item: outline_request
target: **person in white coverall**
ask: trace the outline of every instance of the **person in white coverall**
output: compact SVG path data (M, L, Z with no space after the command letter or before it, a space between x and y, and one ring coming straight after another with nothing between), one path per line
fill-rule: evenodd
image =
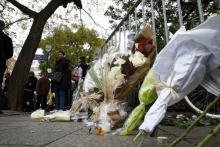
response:
M168 106L172 105L184 98L188 94L204 81L211 75L219 81L218 77L220 77L220 71L218 67L220 66L220 16L215 16L210 18L192 30L186 31L184 27L181 27L176 33L172 39L158 55L154 64L152 68L155 80L156 83L165 82L168 87L164 88L157 87L157 91L158 97L145 116L144 121L139 128L139 129L149 133L151 133L164 117ZM220 94L220 91L216 90L216 94ZM175 90L175 94L171 92Z

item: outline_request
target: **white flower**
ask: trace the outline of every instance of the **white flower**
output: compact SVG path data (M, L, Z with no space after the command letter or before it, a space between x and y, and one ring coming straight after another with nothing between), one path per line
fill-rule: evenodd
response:
M131 61L135 68L141 66L146 62L147 62L147 58L146 57L145 58L143 54L137 51L137 52L134 53L136 54L132 54L129 58L130 62Z
M182 114L178 114L176 117L178 119L186 117Z
M113 63L116 64L121 65L125 63L126 61L121 58L117 58L115 62Z
M195 115L192 116L193 120L194 119L198 117Z
M124 76L121 72L121 67L119 66L115 66L114 68L113 66L108 74L108 78L111 83L111 84L113 88L117 88L120 84L122 84L124 80Z
M121 73L121 66L114 66L116 67L112 67L108 74L108 78L111 83L111 84L113 88L114 89L115 89L119 86L124 82L124 74Z

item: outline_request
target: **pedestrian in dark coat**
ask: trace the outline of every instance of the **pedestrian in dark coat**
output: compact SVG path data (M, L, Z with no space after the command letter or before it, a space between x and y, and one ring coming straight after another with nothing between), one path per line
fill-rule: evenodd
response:
M65 103L66 99L65 94L66 96L66 90L70 88L71 86L71 71L69 69L70 61L65 58L65 53L63 51L59 51L58 53L58 57L55 66L54 73L56 72L60 72L62 73L62 77L60 82L54 82L53 80L55 95L55 109L58 110L65 109Z
M36 89L37 97L36 109L43 108L41 109L46 109L47 107L47 98L50 88L50 80L48 78L48 74L46 71L42 73L42 77L37 81Z
M82 71L81 79L82 77L83 81L85 77L88 69L89 69L89 65L87 64L86 59L83 55L81 58L80 56L80 62L79 60L80 64L79 66L81 67Z
M6 64L7 59L11 58L13 55L13 48L12 39L3 32L3 30L5 26L4 22L0 20L0 99L3 94L2 88L2 84L4 75L4 73L7 67Z
M37 78L35 76L34 72L31 71L28 76L28 79L26 83L25 84L24 90L23 103L23 107L24 111L31 111L35 109L34 106L34 93L36 90Z

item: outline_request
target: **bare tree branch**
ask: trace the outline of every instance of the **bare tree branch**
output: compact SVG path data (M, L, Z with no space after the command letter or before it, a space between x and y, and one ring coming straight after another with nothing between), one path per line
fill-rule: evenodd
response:
M34 18L38 13L32 10L21 4L15 0L6 0L16 7L22 12L32 18Z
M82 8L83 11L91 18L95 25L99 26L100 27L105 30L107 30L105 28L100 25L96 23L92 16L84 9Z
M4 27L7 28L15 23L20 22L22 21L32 19L29 17L25 18L21 18L13 22L9 23Z
M64 4L65 0L51 0L46 7L42 10L41 10L39 14L41 18L47 20L54 12L58 7Z
M2 8L2 10L0 10L0 14L1 13L4 11L5 7L1 2L0 5Z

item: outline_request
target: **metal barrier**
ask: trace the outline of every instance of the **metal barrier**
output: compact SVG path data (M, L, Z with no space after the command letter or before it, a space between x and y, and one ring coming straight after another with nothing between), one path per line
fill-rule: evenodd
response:
M132 7L116 28L111 34L108 38L103 45L101 49L100 56L101 56L106 52L108 52L109 46L113 45L117 46L118 52L120 47L125 48L126 46L125 37L126 39L126 31L133 31L137 33L141 25L150 25L156 34L156 46L159 51L161 49L170 41L168 40L172 37L170 32L175 33L183 24L188 30L196 26L200 23L204 21L209 15L207 12L207 7L211 1L216 3L216 6L212 5L220 12L220 0L203 0L203 4L200 0L191 0L193 3L192 7L188 10L191 11L186 13L185 9L186 5L182 5L184 1L191 1L189 0L138 0ZM211 94L218 95L220 90L218 85L219 78L216 78L213 84L213 78L206 78L201 85L204 87L201 91L201 87L199 87L199 92L195 90L192 92L194 100L190 98L186 97L184 98L189 106L190 107L197 112L201 113L206 106L210 103L212 99ZM214 106L212 112L206 114L206 116L213 118L220 118L219 103L215 109ZM172 22L169 13L173 13L168 9L169 4L174 4L174 3L169 3L170 1L175 2L175 15L175 17ZM142 2L142 16L143 22L140 24L137 18L137 10ZM176 30L171 30L172 28L167 24L171 23ZM160 10L160 17L158 17L159 14L156 8L161 7ZM145 16L148 10L148 14L151 14L151 18ZM203 107L197 107L197 104L201 105ZM145 4L149 4L147 8ZM190 17L186 16L190 14ZM132 15L134 19L132 21ZM122 44L121 41L125 41ZM161 45L161 41L164 43ZM157 19L160 18L160 21ZM196 102L195 104L192 102Z
M132 31L136 33L137 33L141 25L149 25L151 26L154 32L156 32L157 31L155 19L156 18L155 13L155 3L158 2L162 2L163 17L164 31L164 44L168 43L170 37L169 36L169 31L166 10L167 12L166 7L169 0L156 0L158 1L150 0L137 0L135 4L132 6L128 12L114 30L104 43L101 48L100 53L99 51L99 56L102 57L104 53L108 52L109 47L114 45L115 47L116 45L118 52L121 46L126 52L126 32L130 32ZM179 21L179 26L180 26L184 25L182 13L181 2L181 0L176 0L177 9L178 13ZM198 11L199 15L200 22L204 22L204 17L201 0L197 0ZM143 20L142 24L138 22L137 14L137 10L141 10L140 9L142 10L142 17L141 19ZM147 10L151 14L151 18L146 18L146 14ZM146 4L150 4L150 8L146 9ZM124 41L122 44L122 40ZM157 42L157 37L156 40Z

